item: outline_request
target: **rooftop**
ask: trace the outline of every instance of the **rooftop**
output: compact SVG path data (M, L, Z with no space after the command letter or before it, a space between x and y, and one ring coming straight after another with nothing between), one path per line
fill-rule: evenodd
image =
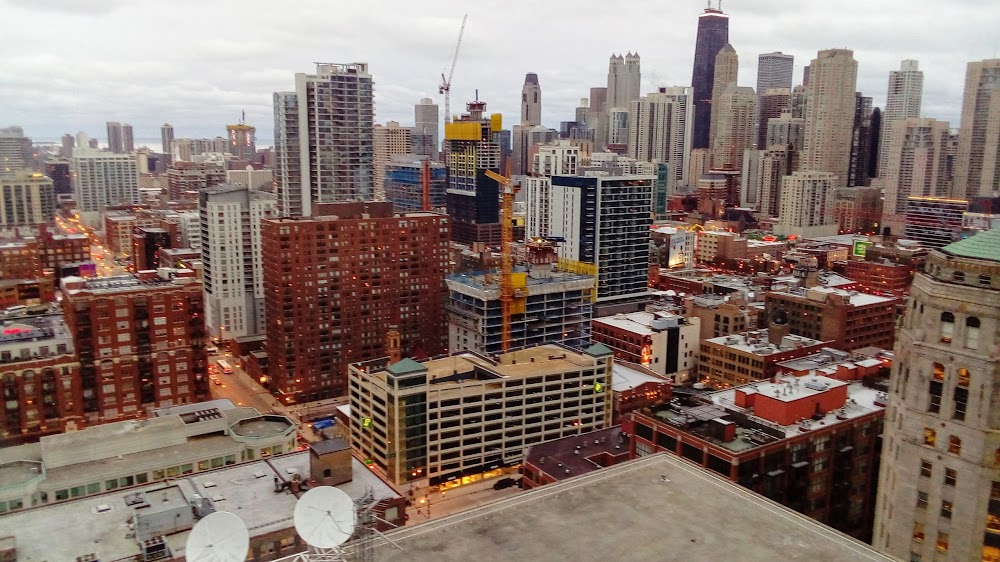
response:
M473 552L475 560L724 560L736 558L747 560L807 560L816 562L891 561L866 545L669 454L656 454L529 491L479 508L387 533L403 550L378 541L374 557L380 561L467 560Z
M601 468L622 462L628 458L628 445L621 431L621 426L614 427L548 441L530 447L526 450L525 463L530 463L557 481L588 473Z
M642 311L594 318L593 322L601 323L639 335L650 335L669 328L688 324L688 318L664 312L645 312Z
M894 303L897 299L890 297L881 296L855 291L848 291L831 287L818 286L807 289L803 289L784 292L775 292L769 293L769 296L777 296L788 295L803 298L820 302L827 302L829 296L836 296L841 297L847 300L851 306L858 307L890 303Z
M613 391L618 392L629 390L650 382L660 384L670 383L669 381L638 365L621 361L615 360L613 364L613 368L612 387Z
M952 243L940 248L941 252L952 256L1000 262L1000 229L993 229L986 231L982 231L968 238Z
M736 334L711 338L704 341L760 356L765 356L802 347L820 345L822 341L796 335L788 335L783 337L778 347L768 342L768 329L759 329Z

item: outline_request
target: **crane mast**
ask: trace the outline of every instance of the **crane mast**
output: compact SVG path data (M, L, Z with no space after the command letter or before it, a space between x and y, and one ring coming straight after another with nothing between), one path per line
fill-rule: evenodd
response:
M500 290L501 312L501 352L506 353L510 350L512 328L511 323L511 310L514 297L513 274L514 251L513 246L513 204L514 198L519 189L519 185L513 185L510 178L496 173L491 170L486 170L486 175L498 182L501 190L501 269Z

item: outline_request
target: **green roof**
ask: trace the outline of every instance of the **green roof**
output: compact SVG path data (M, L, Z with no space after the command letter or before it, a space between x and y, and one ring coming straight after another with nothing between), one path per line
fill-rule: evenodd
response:
M945 246L940 249L944 253L956 256L977 259L993 261L1000 261L1000 229L994 229L986 231L982 231L970 237L950 244Z
M612 350L600 343L595 343L583 351L588 354L594 357L601 357L606 356L613 355Z
M387 371L394 376L400 376L408 374L413 374L422 372L426 372L426 368L415 360L408 358L403 358L403 359L387 367Z

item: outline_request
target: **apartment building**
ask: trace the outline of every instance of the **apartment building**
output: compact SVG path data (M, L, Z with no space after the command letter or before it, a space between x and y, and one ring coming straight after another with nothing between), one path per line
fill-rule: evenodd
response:
M615 359L640 365L676 383L682 383L697 376L697 360L699 356L700 320L662 312L647 312L643 311L593 318L590 338L596 343L601 343L613 351Z
M202 163L183 161L179 161L167 168L167 179L168 183L167 196L170 201L195 200L199 190L225 183L227 179L226 171L224 167L215 163L209 162Z
M700 381L716 388L728 388L771 378L779 371L778 363L818 352L830 343L801 336L788 335L787 326L776 325L773 321L768 329L755 330L707 339L701 341L701 353L698 364Z
M848 351L870 346L891 349L894 342L897 299L895 298L825 287L814 287L786 292L767 292L764 296L765 312L769 318L780 308L786 312L791 333L832 343L831 347Z
M0 175L0 228L10 229L48 223L52 222L55 212L55 197L53 180L39 173L18 170L11 173Z

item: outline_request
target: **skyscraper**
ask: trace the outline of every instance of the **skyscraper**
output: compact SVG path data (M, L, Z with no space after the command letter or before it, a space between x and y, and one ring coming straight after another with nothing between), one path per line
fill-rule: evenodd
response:
M72 135L67 133L62 136L61 141L61 146L59 151L59 155L64 158L68 158L72 157L72 152L75 145L75 137Z
M161 137L162 153L166 154L170 154L172 149L172 145L174 138L174 131L173 126L168 123L164 123L161 127Z
M451 225L452 240L468 245L477 242L495 245L500 243L499 202L499 187L496 181L486 176L486 170L500 172L500 147L495 135L503 128L500 114L485 117L486 102L477 101L467 103L468 113L445 125L445 141L448 146L448 174L447 211L452 220Z
M758 89L758 111L756 145L758 149L764 149L768 148L767 140L768 128L768 124L770 120L779 118L786 111L790 111L791 101L791 90L787 88L772 88L762 91Z
M691 149L693 121L693 95L691 87L672 87L670 88L659 88L659 92L647 94L632 103L629 118L631 125L628 143L629 156L637 160L648 162L658 161L669 165L668 192L675 193L677 186L687 182L688 154Z
M868 163L868 178L879 178L878 161L881 143L881 132L882 114L880 108L876 107L872 110L870 118L869 136L868 147L869 152Z
M850 162L847 184L848 187L861 186L866 186L870 184L870 178L868 174L869 164L868 160L870 152L869 144L871 140L870 129L871 125L872 97L862 96L860 92L856 92L854 120L852 131Z
M641 77L639 54L626 53L628 55L611 55L609 62L609 68L607 84L607 94L606 107L608 111L615 108L621 108L628 109L631 102L639 98Z
M898 559L1000 560L998 525L1000 515L1000 445L998 441L996 401L1000 358L997 353L1000 309L1000 231L995 228L929 252L925 266L917 271L895 343L895 355L887 396L880 397L893 417L885 421L872 546Z
M80 210L85 213L100 213L106 206L139 203L138 183L138 173L136 159L133 155L109 153L86 147L76 147L72 161L75 198Z
M947 163L949 131L949 123L932 119L906 118L892 122L883 143L883 153L886 157L886 162L881 180L884 188L883 227L888 226L892 233L902 234L905 223L907 198L912 196L933 197L943 197L948 184Z
M968 63L964 92L957 156L955 164L954 198L965 199L977 196L991 196L1000 189L1000 59L990 59Z
M710 148L711 107L716 57L718 53L728 42L729 17L719 9L713 9L710 5L699 18L692 77L692 85L695 102L695 113L693 135L693 148Z
M805 142L799 170L827 172L834 174L834 187L846 186L849 173L852 133L856 101L855 94L857 62L853 57L853 51L846 49L821 50L811 63L808 90L808 101L805 122Z
M25 169L31 163L32 147L32 142L30 138L24 136L22 127L7 127L0 129L0 173L9 172Z
M201 190L198 195L201 227L201 249L205 298L205 323L210 336L228 339L245 336L261 335L265 332L263 272L261 248L261 221L276 216L277 207L275 195L251 189L246 186L222 185Z
M724 91L731 85L736 85L738 77L738 56L734 48L728 42L719 52L716 57L712 91L712 104L710 118L709 148L714 150L718 124L719 101Z
M757 86L756 91L760 94L768 89L779 88L791 89L792 84L794 56L779 52L771 52L773 53L759 54L758 59Z
M752 88L738 86L734 83L730 83L717 100L713 101L713 110L716 114L717 121L712 156L712 169L740 170L743 162L743 152L753 147L754 129L757 113L757 96Z
M537 74L533 73L526 74L524 83L522 89L521 112L521 124L535 126L541 124L541 92Z
M795 234L801 237L835 235L838 231L838 224L834 215L834 198L836 177L832 173L819 171L797 171L783 177L779 205L778 221L774 227L774 234L787 235Z
M893 121L914 117L920 117L923 83L923 72L919 70L919 63L915 60L902 60L899 71L891 71L888 78L887 98L885 110L882 114L881 133L882 138L886 138L889 133L889 127ZM879 158L879 165L880 169L886 165L887 156L883 148ZM881 171L879 177L883 177Z
M131 124L115 122L107 122L108 147L111 152L121 154L134 152L134 141L132 128Z
M376 200L385 200L385 188L384 183L386 166L395 155L411 154L412 130L408 127L401 127L398 121L388 121L385 126L378 124L374 125L374 194Z
M312 216L313 205L345 201L370 200L373 195L373 82L366 63L318 63L315 74L295 74L295 92L278 92L274 94L276 173L278 202L282 216Z
M238 160L243 160L250 161L256 159L255 133L257 128L241 122L242 123L227 125L228 152Z
M422 135L420 143L412 143L416 146L422 147L422 151L414 153L428 155L433 159L436 159L440 148L440 135L439 131L440 123L440 118L439 107L429 98L423 98L420 102L414 106L415 121L414 134L418 135ZM430 150L426 150L429 144Z

